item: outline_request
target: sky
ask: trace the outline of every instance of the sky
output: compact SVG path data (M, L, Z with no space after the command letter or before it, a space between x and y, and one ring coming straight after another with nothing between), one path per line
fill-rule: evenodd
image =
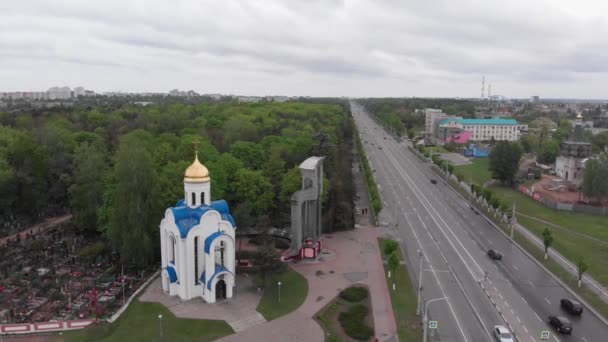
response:
M246 0L240 1L162 0L5 0L0 2L0 91L42 91L54 86L80 86L97 91L166 92L175 88L206 93L254 95L385 97L480 97L482 74L491 86L491 94L515 98L537 95L543 98L608 98L605 91L608 78L608 2L601 0L511 0L507 1L449 0Z

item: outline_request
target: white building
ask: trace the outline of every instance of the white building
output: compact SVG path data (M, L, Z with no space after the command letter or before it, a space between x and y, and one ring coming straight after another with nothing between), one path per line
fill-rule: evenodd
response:
M210 202L211 188L209 173L206 167L200 163L196 152L194 162L186 169L184 177L184 199L179 201L175 207L168 208L160 225L161 258L162 270L162 289L172 296L177 296L183 300L200 297L208 303L214 303L217 299L232 298L235 281L235 233L236 225L229 211L227 202L223 200Z
M425 132L430 133L431 137L435 135L435 124L437 121L437 119L447 117L447 113L443 113L441 109L437 109L427 108L425 110L424 108L425 122Z
M85 88L81 87L76 87L75 89L74 87L73 93L74 97L83 96L87 95L86 94L86 92Z
M72 92L70 88L68 87L53 87L48 90L48 97L50 100L63 99L70 99L72 96Z
M439 123L439 127L443 129L459 129L463 131L467 131L471 133L469 140L472 141L488 141L493 139L499 141L517 141L519 138L519 127L518 122L514 119L497 118L489 119L453 119L449 118L443 120Z

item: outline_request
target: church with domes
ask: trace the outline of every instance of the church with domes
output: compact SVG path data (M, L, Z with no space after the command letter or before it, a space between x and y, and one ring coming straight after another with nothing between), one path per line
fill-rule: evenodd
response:
M165 211L165 215L160 224L160 237L163 291L172 296L177 296L183 300L201 297L206 303L213 303L220 299L232 298L235 281L235 233L236 225L226 201L222 200L211 201L211 181L208 169L198 160L198 153L196 150L194 162L186 169L183 182L184 188L184 198Z

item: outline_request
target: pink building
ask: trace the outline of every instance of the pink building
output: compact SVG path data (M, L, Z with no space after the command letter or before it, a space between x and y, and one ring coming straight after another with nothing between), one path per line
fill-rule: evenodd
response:
M462 132L447 137L445 142L448 143L467 144L471 138L472 136L472 132L468 131L460 131Z

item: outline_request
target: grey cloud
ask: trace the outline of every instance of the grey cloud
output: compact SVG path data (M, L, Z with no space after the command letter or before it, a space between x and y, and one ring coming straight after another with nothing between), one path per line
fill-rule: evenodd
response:
M370 95L455 96L477 96L477 92L469 94L467 89L477 89L481 74L500 81L505 95L524 96L520 83L550 91L552 97L578 95L559 93L572 91L570 82L598 82L607 72L608 23L596 13L605 13L608 6L579 0L576 11L570 11L566 0L514 0L500 4L478 0L407 1L389 0L379 1L313 0L264 1L134 0L79 1L75 0L23 0L0 3L0 57L5 63L0 68L11 68L11 75L19 75L18 84L65 84L56 73L37 72L51 79L38 80L30 70L23 69L18 59L29 60L29 69L40 71L57 63L77 68L83 84L99 84L99 88L111 89L126 83L116 80L114 85L108 75L122 75L127 69L137 73L156 72L153 86L159 90L196 85L193 74L204 75L218 88L257 94L284 89L281 93L305 92L312 95L346 95L369 91ZM128 84L136 91L138 87L149 89L151 80L144 81L134 75ZM593 97L596 87L580 87L579 97ZM319 88L336 93L316 93ZM318 88L319 82L332 85Z

